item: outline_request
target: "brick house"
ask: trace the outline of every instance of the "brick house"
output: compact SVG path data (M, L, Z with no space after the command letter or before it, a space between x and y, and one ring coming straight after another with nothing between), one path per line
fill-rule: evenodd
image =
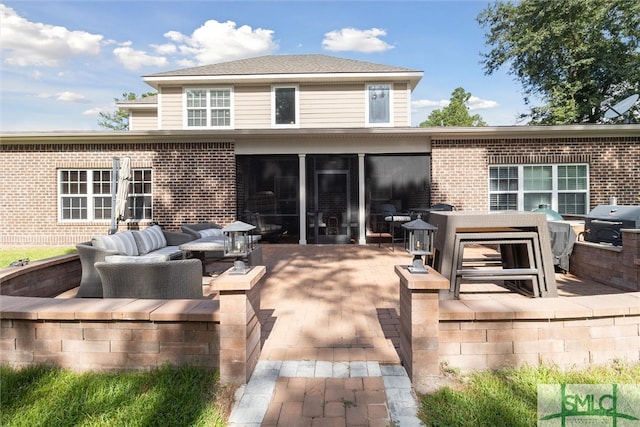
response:
M144 76L145 80L159 95L121 104L130 114L129 132L84 132L8 133L0 135L0 245L70 245L107 232L110 224L113 158L131 157L133 172L127 220L119 225L121 229L143 227L154 221L169 229L178 229L183 222L212 221L222 224L259 216L261 221L276 224L298 243L365 243L369 234L379 229L381 204L394 204L399 211L428 207L435 203L448 203L465 210L533 209L543 202L567 216L580 217L615 196L620 204L640 204L640 125L604 125L541 127L411 128L410 94L422 77L422 71L320 55L286 55L255 58Z

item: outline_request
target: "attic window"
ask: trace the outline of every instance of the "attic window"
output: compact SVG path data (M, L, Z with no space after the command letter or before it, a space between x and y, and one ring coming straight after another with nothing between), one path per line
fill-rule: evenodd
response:
M231 88L212 88L210 89L187 89L185 94L186 98L186 113L185 122L187 128L226 128L231 127L232 103Z
M277 127L298 127L298 91L296 86L289 86L287 87L274 87L272 96L273 102L273 124Z

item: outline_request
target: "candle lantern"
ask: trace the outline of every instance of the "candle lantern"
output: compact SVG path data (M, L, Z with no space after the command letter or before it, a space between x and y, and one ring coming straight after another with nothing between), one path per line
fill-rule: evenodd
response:
M239 221L235 221L222 229L224 237L224 256L236 257L233 268L229 274L245 274L250 271L250 267L246 266L242 258L247 256L253 249L253 239L249 233L256 226Z
M433 255L434 236L437 228L419 218L418 219L402 224L402 226L405 230L405 250L414 256L412 264L408 268L411 273L418 273L426 274L428 271L423 263L422 256L429 257Z

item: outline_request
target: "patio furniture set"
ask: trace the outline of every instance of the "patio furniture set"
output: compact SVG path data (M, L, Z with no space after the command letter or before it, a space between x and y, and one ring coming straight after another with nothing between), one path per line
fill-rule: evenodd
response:
M490 282L501 281L517 290L535 297L557 297L557 290L555 276L554 259L551 251L550 236L546 218L543 213L508 211L485 213L453 211L431 212L430 223L438 228L435 241L434 268L450 280L450 289L440 293L441 299L459 298L461 282L466 281L479 281ZM500 255L499 259L487 259L481 260L465 258L464 246L473 244L486 245L496 245L499 249ZM484 265L474 266L478 261L483 261Z
M82 275L77 297L84 298L133 298L184 299L203 298L202 277L205 273L205 260L223 259L229 257L224 253L225 237L220 226L209 223L184 224L181 232L167 231L156 225L140 230L130 230L106 236L94 236L90 242L84 242L76 245L82 268ZM260 247L254 247L247 257L250 266L262 264L262 253ZM255 243L261 236L251 236Z

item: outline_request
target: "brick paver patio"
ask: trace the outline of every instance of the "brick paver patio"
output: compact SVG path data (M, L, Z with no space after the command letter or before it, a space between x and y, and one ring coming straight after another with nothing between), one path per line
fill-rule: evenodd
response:
M261 291L261 313L263 329L261 360L234 411L230 421L230 426L357 426L420 425L415 415L417 404L408 378L399 360L398 278L394 272L394 265L410 263L411 256L398 247L393 251L386 245L316 245L264 244L263 255L267 271ZM557 277L559 294L563 296L619 292L614 289L559 273ZM462 287L461 298L528 298L493 284L475 284Z

